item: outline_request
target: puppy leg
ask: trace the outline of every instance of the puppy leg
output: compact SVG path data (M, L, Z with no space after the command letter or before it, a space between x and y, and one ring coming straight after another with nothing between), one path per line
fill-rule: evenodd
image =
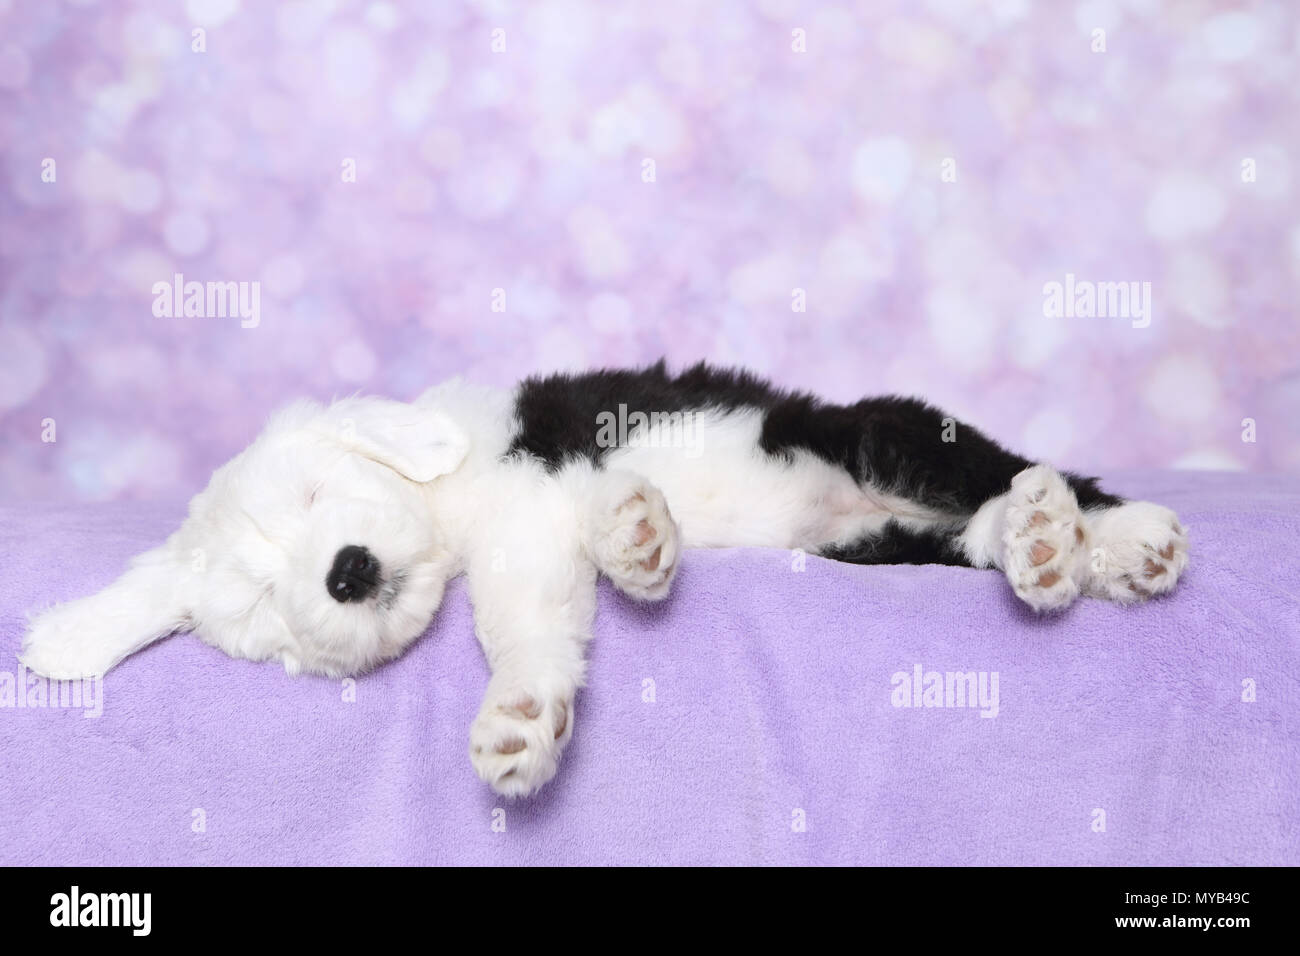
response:
M130 654L187 625L193 579L189 566L165 546L143 554L133 560L131 568L112 584L96 594L54 606L32 616L19 658L29 670L51 679L62 680L101 675Z
M659 489L637 474L620 470L594 473L584 521L584 544L597 568L625 593L644 600L657 600L666 596L677 568L681 548L679 530Z
M532 497L521 496L483 530L483 545L468 563L470 593L475 608L476 630L493 673L470 733L470 759L478 775L496 791L511 797L531 794L556 775L562 752L575 730L574 698L585 674L584 654L594 616L596 571L581 547L575 503L554 488L544 487Z

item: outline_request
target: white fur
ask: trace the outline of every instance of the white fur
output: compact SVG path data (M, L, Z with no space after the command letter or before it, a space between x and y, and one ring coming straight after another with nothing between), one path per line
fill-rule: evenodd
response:
M745 410L731 413L701 413L695 421L690 445L676 440L672 430L654 427L632 434L627 446L613 450L607 457L607 465L641 474L664 493L682 530L685 547L766 547L813 550L829 545L851 543L879 530L891 517L910 524L927 525L951 519L945 515L869 486L858 486L848 473L804 450L796 451L786 461L766 454L760 447L762 412Z
M854 481L846 473L803 451L779 459L760 451L758 412L702 415L687 437L671 425L647 429L608 455L603 469L576 460L551 473L531 457L504 457L513 433L511 394L452 381L408 404L357 397L327 407L300 402L277 414L251 446L215 473L179 530L102 592L46 610L34 618L20 655L30 669L55 679L97 675L169 632L186 628L235 657L279 661L289 673L356 674L399 654L428 626L450 577L466 573L478 637L493 674L470 733L470 759L480 776L502 794L528 794L551 778L575 725L574 696L583 683L599 572L631 596L652 601L667 594L684 547L761 546L812 550L859 540L893 519L918 529L959 520ZM1038 610L1061 607L1081 591L1126 601L1170 588L1186 563L1186 538L1168 510L1140 503L1084 517L1061 477L1044 465L1018 475L1009 493L985 505L969 524L961 543L974 564L1003 568L1019 596ZM339 604L324 586L334 555L348 544L365 547L379 560L382 582L374 599ZM1089 552L1073 536L1082 526L1106 560L1099 571L1083 559ZM1044 586L1044 571L1059 572L1060 580ZM1152 580L1152 559L1165 569Z

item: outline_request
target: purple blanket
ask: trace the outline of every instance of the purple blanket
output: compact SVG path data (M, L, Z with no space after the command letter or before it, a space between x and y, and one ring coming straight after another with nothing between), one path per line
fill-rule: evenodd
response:
M1112 479L1109 488L1174 506L1191 532L1193 561L1181 589L1167 600L1129 610L1085 600L1057 619L1034 619L994 572L937 567L852 567L773 550L688 552L672 597L662 606L640 607L603 587L588 687L579 697L576 733L556 780L531 801L504 801L478 781L467 759L467 733L486 679L463 587L454 584L432 628L404 658L349 685L232 659L186 635L166 640L121 664L80 707L17 706L44 699L34 688L24 698L16 659L26 610L106 585L130 555L157 543L179 522L182 507L0 508L0 808L0 864L505 864L510 863L1299 864L1300 563L1300 481L1278 476L1164 473Z

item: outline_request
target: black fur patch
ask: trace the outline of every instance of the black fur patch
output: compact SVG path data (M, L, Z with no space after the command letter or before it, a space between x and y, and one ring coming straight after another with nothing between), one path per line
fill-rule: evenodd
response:
M847 470L859 483L870 482L879 489L955 514L972 514L986 501L1007 491L1014 476L1034 463L1007 450L975 428L959 422L921 400L894 396L867 399L850 406L828 404L806 395L788 396L771 407L763 426L762 446L774 455L800 447ZM1063 473L1083 507L1119 504L1121 500L1097 490L1096 479Z
M848 546L824 548L820 552L821 556L843 562L859 564L935 564L957 566L972 566L957 544L958 532L937 530L914 531L890 520L880 532Z
M508 453L532 455L554 470L571 458L585 458L599 465L610 449L598 444L598 416L626 407L628 412L658 413L755 408L765 410L759 445L770 455L786 457L799 448L846 470L855 480L954 515L972 515L984 502L1007 491L1013 476L1034 463L1005 449L973 427L955 421L921 400L899 397L870 398L851 405L833 405L808 394L780 390L746 371L719 369L700 363L672 377L662 361L643 370L610 370L529 378L518 387L514 408L520 425ZM883 534L835 553L837 559L862 563L966 563L955 550L951 535L938 532L913 533L891 522ZM1121 504L1123 500L1098 490L1095 479L1063 473L1083 508Z
M598 445L598 416L626 405L628 412L671 413L712 409L727 410L750 407L767 408L784 394L748 372L712 368L702 362L670 378L663 360L643 370L605 370L576 374L557 374L526 379L516 391L515 412L520 425L508 453L526 453L542 461L553 471L570 458L584 458L599 464L610 449Z

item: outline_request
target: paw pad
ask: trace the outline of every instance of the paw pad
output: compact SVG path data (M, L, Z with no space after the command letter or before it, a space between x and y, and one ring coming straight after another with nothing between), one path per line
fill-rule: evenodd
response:
M1040 539L1034 542L1030 550L1031 565L1035 566L1039 566L1045 563L1053 557L1057 552L1055 548Z
M530 696L524 696L515 701L501 707L502 712L518 714L530 719L540 716L543 706Z

